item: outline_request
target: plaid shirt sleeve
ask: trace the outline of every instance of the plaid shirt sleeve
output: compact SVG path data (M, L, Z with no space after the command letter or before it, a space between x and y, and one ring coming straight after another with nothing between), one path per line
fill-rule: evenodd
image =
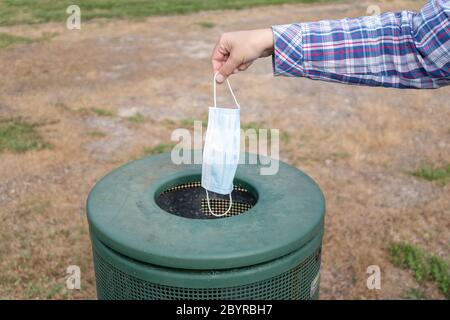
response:
M436 88L450 84L450 0L431 0L418 13L407 11L350 19L334 20L273 26L274 42L273 68L275 75L292 76L350 84L402 88Z

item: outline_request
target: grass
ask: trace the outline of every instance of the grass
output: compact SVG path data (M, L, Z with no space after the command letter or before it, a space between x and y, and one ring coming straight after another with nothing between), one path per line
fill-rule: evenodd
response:
M39 42L46 41L52 38L58 34L56 33L44 33L41 37L35 38L31 38L19 36L16 36L5 33L0 33L0 49L2 49L15 44L29 44L35 42Z
M93 130L95 131L91 131L87 133L88 136L93 137L106 137L107 135L107 134L103 132L98 130Z
M162 153L171 151L175 144L169 143L161 143L149 148L145 148L143 152L143 156L147 156L154 155Z
M46 296L47 299L54 299L55 296L65 289L65 283L66 282L62 281L61 282L54 284L50 289Z
M91 110L97 115L100 116L106 116L110 117L115 115L112 111L100 108L95 108Z
M261 138L266 137L269 142L270 143L272 139L272 133L271 129L267 128L264 127L264 124L255 122L248 122L250 123L245 123L241 124L241 128L244 132L250 129L255 130L258 140ZM280 134L279 138L281 142L286 144L290 142L291 138L289 132L285 131L282 131L281 136ZM264 129L268 132L266 136L262 135L262 134L261 130Z
M247 123L243 123L241 124L241 128L244 132L248 130L255 130L258 140L260 139L261 129L265 129L264 127L264 124L255 122L251 122ZM267 130L267 138L269 142L271 138L271 131L268 129L265 130Z
M208 122L206 119L202 120L198 119L194 119L186 118L188 119L183 119L178 122L180 123L172 123L172 125L176 125L182 127L194 127L194 121L201 121L202 123L202 127L206 128L208 123ZM168 125L171 125L169 122Z
M22 37L11 35L4 33L0 33L0 49L5 48L11 45L16 44L27 44L32 42L33 40L30 38Z
M426 180L429 181L435 181L440 182L444 184L450 182L450 164L449 164L445 167L441 167L441 168L430 166L426 166L415 171L411 172L412 175Z
M450 299L450 272L448 263L441 258L437 256L432 255L421 249L412 245L404 243L397 243L392 245L389 249L392 263L396 266L401 268L410 270L415 278L418 282L429 281L435 282L441 292L445 295L447 299Z
M146 121L145 115L144 117L142 114L138 113L134 115L127 118L128 120L129 121L135 123L142 123Z
M203 1L193 0L168 0L160 1L138 0L123 1L111 0L79 0L75 3L81 8L81 21L97 18L129 18L140 19L148 16L163 15L185 14L195 12L208 10L239 9L265 5L273 5L289 3L313 3L327 1L325 0L235 0L230 1L214 0ZM65 22L68 17L65 9L74 2L70 0L41 0L37 1L27 0L0 0L0 25L30 24L54 21Z
M259 130L263 128L263 124L255 122L251 122L247 123L242 123L240 128L244 130L253 129L258 132Z
M20 153L36 149L43 149L52 148L51 144L45 142L37 130L36 131L37 124L29 123L19 119L14 119L10 120L5 120L0 122L0 152L7 150Z
M282 131L281 136L281 138L280 136L282 142L286 144L290 142L291 140L291 138L289 132L285 131Z
M419 289L412 288L405 292L403 299L410 300L426 300L427 298L425 292Z
M208 29L212 28L216 25L212 22L208 21L200 21L202 22L198 22L197 24L202 27Z

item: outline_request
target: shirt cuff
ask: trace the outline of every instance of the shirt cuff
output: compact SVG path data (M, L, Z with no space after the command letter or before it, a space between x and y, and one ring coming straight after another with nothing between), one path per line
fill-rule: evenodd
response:
M274 52L272 58L273 72L274 76L297 76L295 77L305 76L303 63L304 59L302 40L302 24L288 24L286 25L280 25L272 26L272 30L274 39Z

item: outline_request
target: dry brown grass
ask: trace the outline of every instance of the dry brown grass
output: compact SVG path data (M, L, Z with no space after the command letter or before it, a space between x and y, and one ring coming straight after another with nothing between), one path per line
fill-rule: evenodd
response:
M363 15L368 3L291 6L252 9L235 12L205 12L182 17L154 17L141 22L107 21L85 24L81 31L67 31L62 24L4 27L0 31L26 37L37 37L45 32L59 34L47 42L16 45L0 50L0 118L20 117L33 123L46 123L38 128L39 134L54 147L17 154L9 151L1 153L0 178L0 298L58 298L95 299L94 279L88 230L84 211L86 197L94 182L113 168L161 144L169 143L171 130L186 119L203 119L211 100L211 78L208 57L217 35L224 30L261 27L273 24ZM261 123L270 128L280 128L290 136L281 143L281 158L305 171L319 182L327 198L326 234L324 240L321 299L401 298L413 288L420 288L428 298L444 298L433 283L418 284L409 272L395 267L390 263L388 250L390 243L397 241L413 243L448 260L450 196L450 187L411 176L409 172L427 164L444 165L450 161L449 88L433 91L406 91L354 87L309 81L304 79L272 78L270 60L259 61L248 71L231 79L242 106L242 121ZM76 292L65 289L65 269L72 264L80 265L82 274L82 289ZM366 267L374 263L382 268L382 290L372 292L366 288ZM418 9L422 1L382 1L381 10ZM145 122L137 124L127 119L138 114L145 118ZM211 28L201 27L200 21L215 21ZM220 102L228 101L224 90L220 88ZM95 109L108 111L106 116L96 113Z

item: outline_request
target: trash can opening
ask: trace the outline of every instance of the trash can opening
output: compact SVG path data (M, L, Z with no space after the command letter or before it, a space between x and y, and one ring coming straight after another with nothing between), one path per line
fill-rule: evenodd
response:
M258 196L256 190L249 184L236 178L234 181L234 188L232 194L232 205L228 213L220 217L216 217L209 212L205 189L201 187L201 175L194 175L173 180L167 184L156 193L155 198L156 204L162 209L169 213L186 218L197 219L213 219L237 216L251 209L257 202ZM229 196L215 193L209 191L210 207L215 214L221 214L227 211L230 203Z

